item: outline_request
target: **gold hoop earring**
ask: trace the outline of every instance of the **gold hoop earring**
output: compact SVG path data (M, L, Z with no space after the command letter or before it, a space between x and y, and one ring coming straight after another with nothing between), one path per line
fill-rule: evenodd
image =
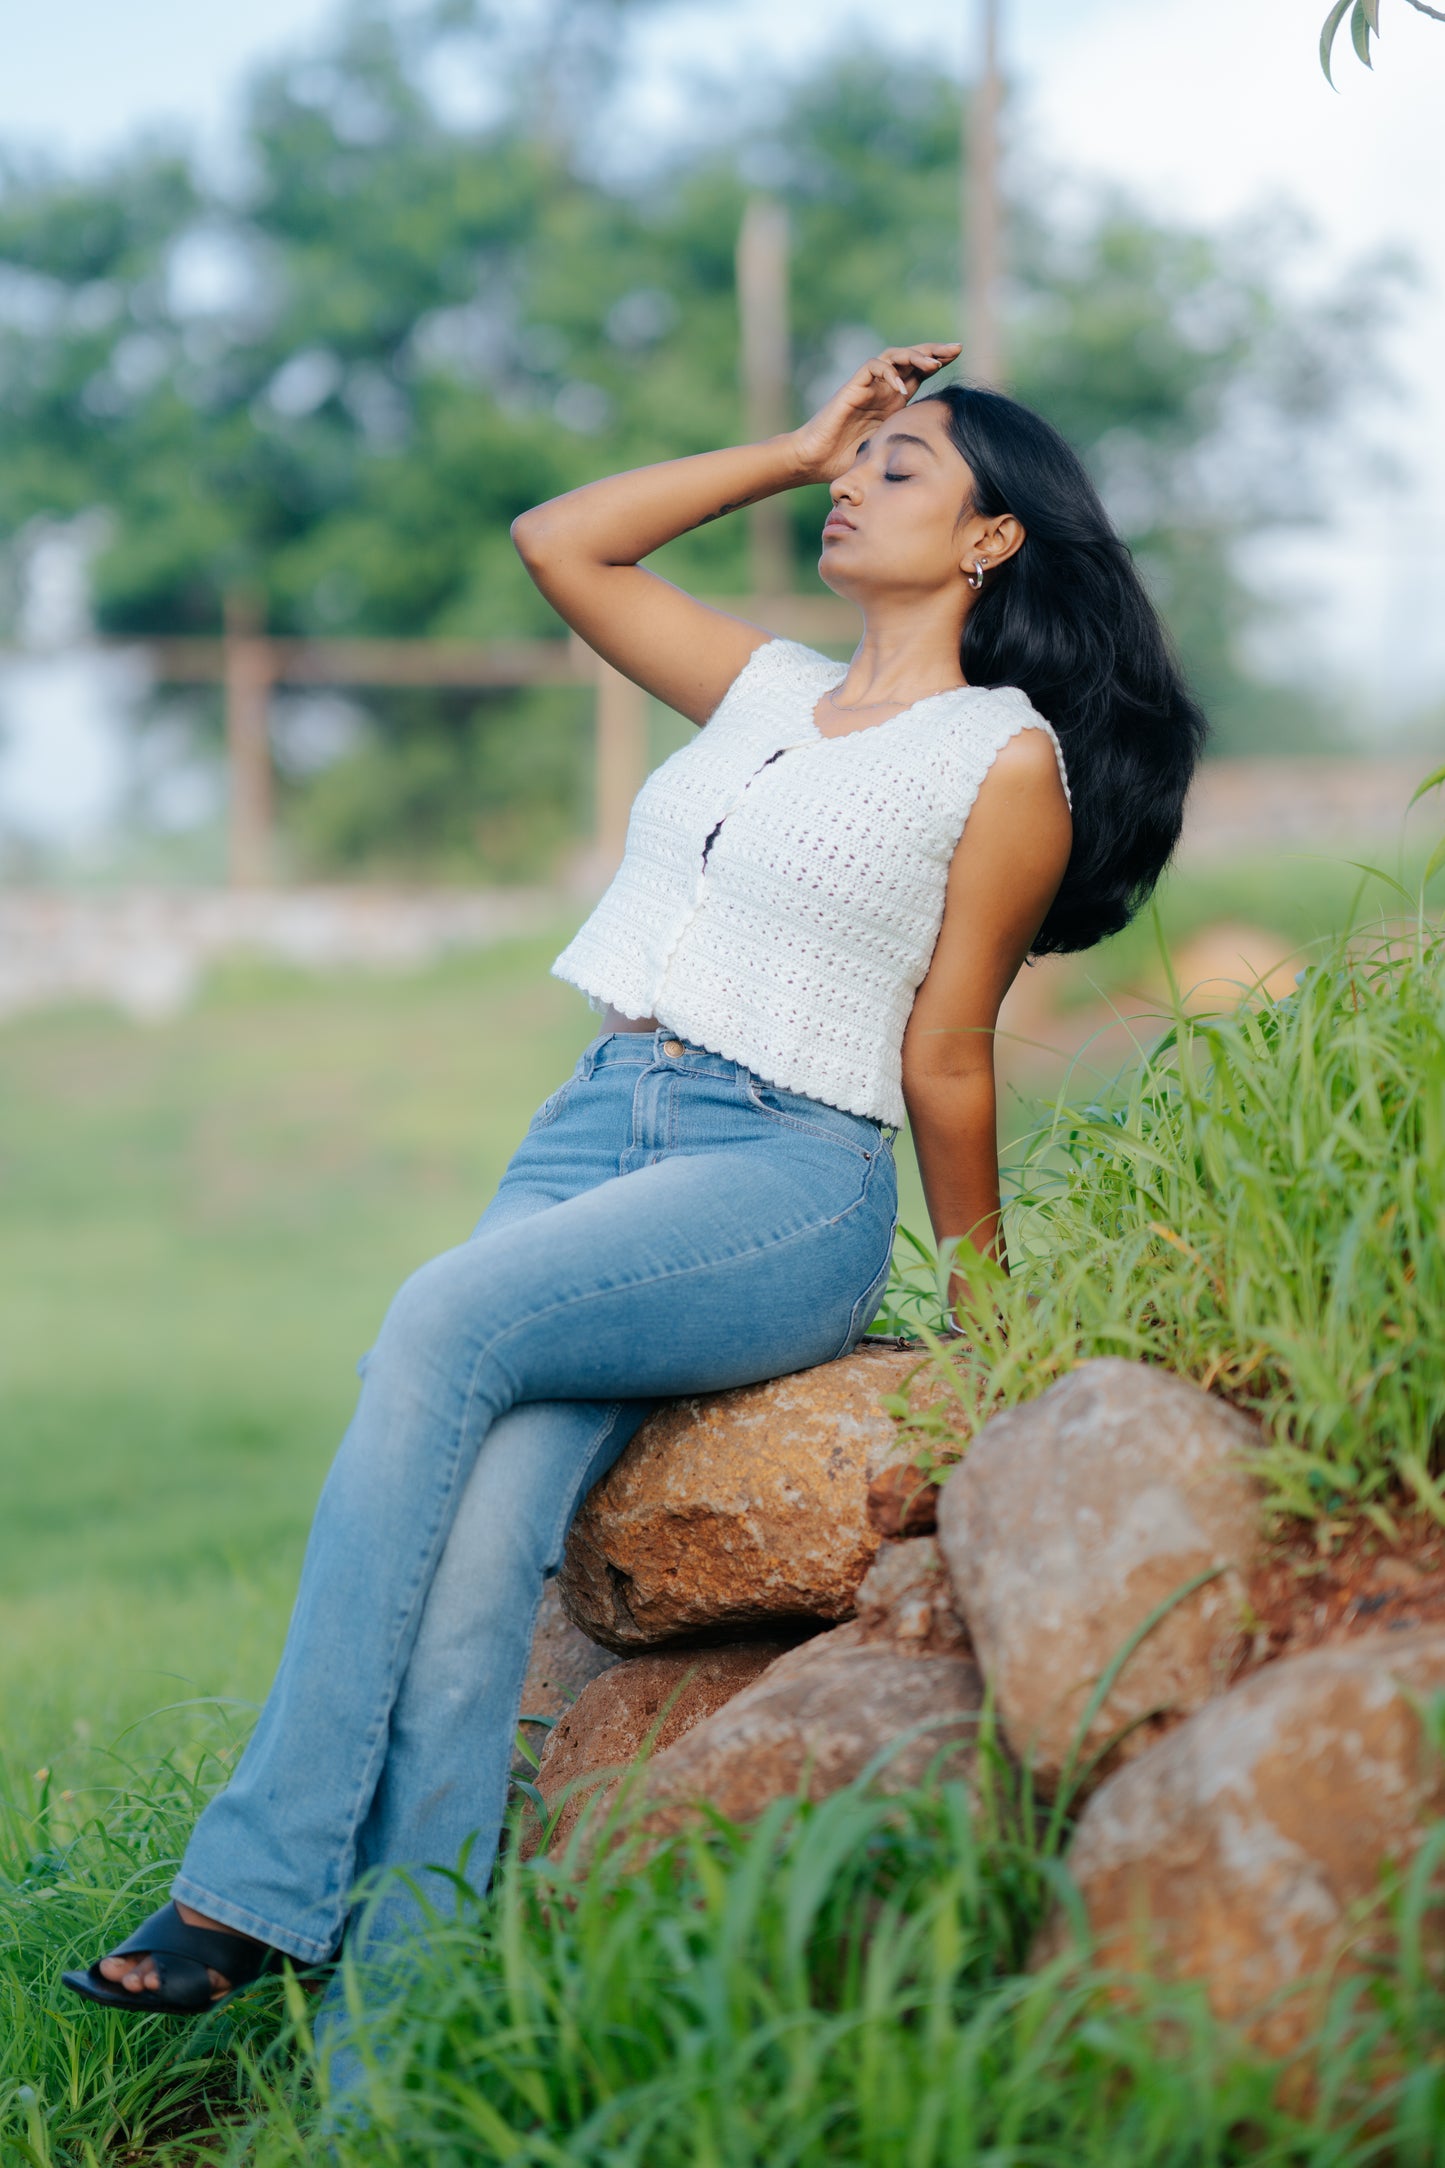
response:
M981 590L984 584L984 577L988 568L987 561L981 558L975 558L973 571L966 576L967 584L974 590Z

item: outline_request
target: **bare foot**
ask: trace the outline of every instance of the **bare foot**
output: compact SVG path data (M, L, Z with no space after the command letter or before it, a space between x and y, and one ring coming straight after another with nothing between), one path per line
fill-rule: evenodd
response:
M148 1953L132 1953L125 1955L112 1955L101 1959L98 1968L103 1978L113 1984L121 1984L128 1992L157 1991L162 1987L160 1977ZM213 1919L176 1900L176 1909L185 1924L200 1928L210 1928L233 1934L239 1932L224 1923ZM213 1968L207 1968L215 1999L228 1992L233 1983Z

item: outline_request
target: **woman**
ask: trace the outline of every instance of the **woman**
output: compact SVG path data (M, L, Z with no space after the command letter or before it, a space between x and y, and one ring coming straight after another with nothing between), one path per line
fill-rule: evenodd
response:
M167 1905L69 1986L92 1999L138 2010L195 2011L281 1962L323 1963L338 1950L359 1875L398 1866L366 1913L368 1950L397 1941L427 1900L455 1904L458 1879L483 1890L495 1850L534 1615L577 1505L661 1398L731 1387L829 1361L854 1347L882 1299L897 1217L893 1136L910 1119L934 1233L1001 1258L992 1035L1002 997L1029 954L1085 947L1126 924L1169 858L1204 730L1122 546L1077 460L1047 423L1002 396L955 386L908 405L957 345L888 348L796 432L602 479L522 515L512 533L532 577L559 614L605 659L701 728L638 794L618 876L552 970L588 993L602 1020L572 1076L539 1107L474 1235L403 1284L362 1367L361 1397L320 1500L278 1678L233 1781L201 1815ZM768 495L818 481L831 486L819 569L863 613L863 637L846 667L694 599L640 565L669 539Z

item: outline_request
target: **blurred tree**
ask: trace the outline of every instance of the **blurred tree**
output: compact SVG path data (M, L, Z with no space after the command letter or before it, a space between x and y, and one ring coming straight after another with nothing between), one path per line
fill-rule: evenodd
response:
M943 335L956 311L957 91L928 70L872 55L803 78L702 149L685 142L638 180L607 179L599 161L626 0L548 0L492 11L464 0L393 14L378 2L354 11L326 49L261 75L245 112L245 186L222 194L171 153L140 151L89 182L34 168L0 173L0 528L98 503L112 516L95 577L101 622L117 633L214 629L228 586L256 590L277 630L496 635L552 623L507 540L516 511L593 473L725 441L740 431L733 251L743 200L760 175L788 204L794 238L795 391L800 414L881 342ZM1164 603L1227 750L1276 743L1320 719L1252 679L1244 651L1259 609L1239 569L1238 541L1318 514L1321 441L1371 370L1384 273L1370 271L1310 302L1294 291L1306 237L1283 221L1249 238L1204 238L1151 219L1126 202L1073 202L1061 220L1057 176L1025 177L1014 213L1010 345L1018 393L1057 421L1091 464ZM464 854L468 833L492 871L552 853L559 775L586 798L583 699L372 700L373 740L289 796L297 844L313 865ZM674 544L663 560L676 577L713 591L738 591L746 576L742 525L725 521ZM792 500L802 564L815 554L822 494ZM521 713L540 731L532 763L501 759Z

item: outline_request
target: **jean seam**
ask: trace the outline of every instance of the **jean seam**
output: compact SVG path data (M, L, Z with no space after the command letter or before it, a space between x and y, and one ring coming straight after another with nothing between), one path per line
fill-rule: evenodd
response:
M867 1319L860 1319L860 1314L871 1301L876 1309L876 1298L881 1296L889 1275L897 1233L898 1219L895 1213L889 1233L881 1265L855 1303L850 1316L848 1332L834 1359L848 1352L856 1334L865 1328Z
M869 1159L860 1194L851 1205L829 1219L816 1221L767 1243L758 1243L727 1256L651 1274L646 1278L597 1289L558 1302L507 1327L478 1351L459 1425L458 1444L471 1419L482 1370L508 1339L563 1311L622 1292L624 1283L628 1291L650 1288L699 1272L725 1269L755 1257L768 1248L779 1250L794 1242L841 1224L866 1204L877 1162ZM503 1412L499 1407L492 1419Z
M560 1552L569 1525L580 1503L584 1475L572 1486L563 1492L564 1503L554 1520L547 1547L547 1557L555 1556ZM598 1428L586 1457L586 1469L590 1470L598 1452L616 1427L623 1403L619 1398L609 1403L606 1419ZM514 1742L522 1714L521 1704L526 1685L526 1670L518 1680L506 1736ZM510 1766L502 1774L499 1801L494 1801L498 1821L505 1816L511 1783ZM545 1590L545 1575L533 1603L527 1633L529 1648Z
M451 1499L454 1523L459 1473L467 1436L473 1395L469 1388L467 1405L447 1451L446 1465L434 1487L436 1510L419 1563L401 1594L394 1632L390 1635L383 1677L391 1686L368 1722L363 1736L357 1780L339 1825L346 1833L343 1844L337 1848L337 1859L348 1852L354 1857L357 1836L375 1794L400 1680L397 1661L398 1649L417 1622L420 1605L434 1580L449 1529L446 1506ZM320 1892L317 1903L335 1908L338 1916L337 1939L344 1926L348 1885L338 1882Z

